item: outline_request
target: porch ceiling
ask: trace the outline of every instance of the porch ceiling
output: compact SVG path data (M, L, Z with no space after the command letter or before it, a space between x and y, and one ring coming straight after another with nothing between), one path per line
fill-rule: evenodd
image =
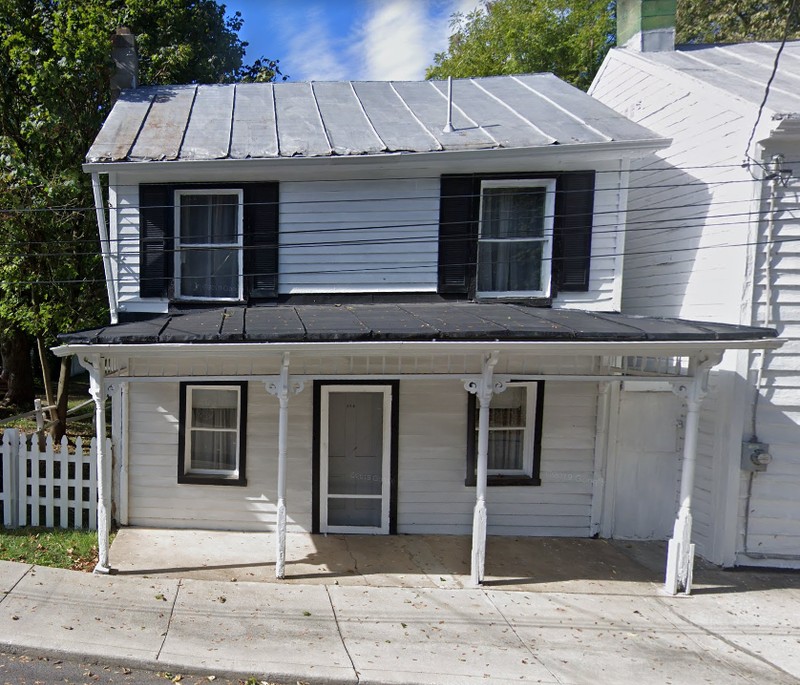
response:
M61 341L67 345L142 345L165 344L393 342L712 342L769 340L778 336L774 329L656 317L643 317L618 313L532 307L523 304L458 302L452 303L379 304L289 304L253 307L229 307L156 316L144 321L129 322L60 335Z

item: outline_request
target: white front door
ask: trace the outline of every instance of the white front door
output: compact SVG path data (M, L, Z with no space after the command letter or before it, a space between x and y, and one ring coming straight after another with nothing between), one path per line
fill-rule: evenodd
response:
M390 385L326 385L321 388L320 439L320 532L389 534L391 427L391 409L392 393Z
M671 392L634 392L621 392L619 428L614 478L613 538L625 539L663 540L670 537L677 512L682 450L681 432L682 410L681 400Z

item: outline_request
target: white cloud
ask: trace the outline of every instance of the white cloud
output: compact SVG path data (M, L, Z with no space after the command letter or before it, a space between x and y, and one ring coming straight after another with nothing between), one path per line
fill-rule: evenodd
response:
M449 35L450 16L457 11L467 13L480 4L478 0L373 0L367 4L367 16L361 29L360 38L354 45L352 51L362 66L363 77L372 80L414 80L423 78L425 70L432 62L434 54L446 48Z
M288 42L288 51L284 63L291 66L291 78L296 81L317 80L342 80L352 77L348 72L348 66L341 59L342 55L335 38L331 36L323 5L308 7L304 14L302 27L295 25L284 28L291 32L292 37Z

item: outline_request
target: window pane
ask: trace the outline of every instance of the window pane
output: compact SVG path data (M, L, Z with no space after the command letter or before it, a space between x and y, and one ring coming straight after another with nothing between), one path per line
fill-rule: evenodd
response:
M478 292L507 292L522 291L537 292L543 290L541 280L543 248L543 242L488 242L480 241L478 248Z
M379 528L381 524L382 502L380 498L371 499L339 498L328 498L328 524L332 526L362 526Z
M237 429L238 402L238 393L234 390L205 389L195 388L192 392L192 410L191 427L196 428L216 428Z
M239 281L238 248L231 249L217 248L208 249L190 248L181 251L181 281L180 285L181 295L191 297L226 298L239 298Z
M523 466L524 429L517 430L489 431L489 445L488 470L521 470Z
M236 448L237 433L233 432L198 431L194 430L191 433L191 459L190 470L216 470L235 471L237 467Z
M507 187L505 188L484 188L482 194L482 215L481 238L544 238L546 188L536 187L515 188Z
M238 243L238 195L226 194L218 195L180 195L180 234L181 242L185 244L225 244Z

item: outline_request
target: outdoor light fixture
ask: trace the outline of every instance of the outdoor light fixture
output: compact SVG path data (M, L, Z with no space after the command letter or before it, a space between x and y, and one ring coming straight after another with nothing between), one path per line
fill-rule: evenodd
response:
M784 167L785 159L784 155L779 153L773 156L772 157L768 167L769 172L766 177L768 180L776 180L784 187L786 188L793 174L792 169Z

